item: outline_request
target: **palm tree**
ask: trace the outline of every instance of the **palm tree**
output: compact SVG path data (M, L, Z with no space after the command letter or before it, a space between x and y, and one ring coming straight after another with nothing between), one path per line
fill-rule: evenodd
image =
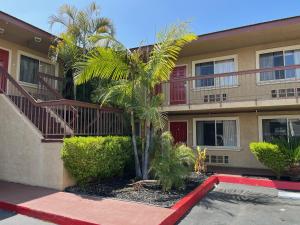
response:
M159 107L163 99L163 95L154 95L154 89L156 85L169 80L169 76L175 65L178 56L183 46L197 38L194 34L188 32L186 22L181 24L172 26L157 35L157 42L148 56L145 63L145 55L142 48L138 48L133 50L127 49L120 43L116 41L109 47L100 47L96 48L86 55L85 59L81 62L77 64L78 73L75 79L76 84L82 84L96 77L103 79L108 79L118 81L104 91L101 99L102 103L112 102L117 99L127 101L120 103L130 115L133 147L135 156L136 176L144 179L148 179L149 161L149 152L151 148L152 141L152 137L156 130L163 128L165 116L164 113L159 111ZM142 122L145 132L143 136L145 137L142 153L142 159L139 159L135 133L135 127L134 123L136 118ZM123 85L122 88L117 85Z
M57 14L49 17L49 23L52 28L56 24L60 24L65 28L65 32L73 36L76 41L76 45L82 48L84 53L88 50L94 47L95 44L98 40L99 35L109 36L114 37L115 31L112 21L108 18L104 17L100 17L100 7L93 1L86 9L80 10L73 6L66 4L62 5L59 9Z
M80 10L73 6L65 4L60 7L57 14L49 17L49 23L52 28L55 24L63 26L65 30L60 36L60 38L55 39L50 48L50 56L54 61L61 60L64 64L65 76L72 81L69 82L73 83L73 66L81 57L83 55L96 46L103 44L107 46L109 42L107 41L103 42L103 37L114 37L115 31L112 21L108 18L104 17L100 17L100 7L96 3L92 2L87 8Z
M82 54L82 52L80 48L76 45L76 41L74 37L71 35L67 33L62 33L59 38L55 39L52 45L50 45L49 52L49 58L54 62L61 61L61 62L64 66L64 75L66 83L62 91L63 91L63 96L68 99L73 99L75 95L74 91L73 72L73 67L77 61L81 58Z

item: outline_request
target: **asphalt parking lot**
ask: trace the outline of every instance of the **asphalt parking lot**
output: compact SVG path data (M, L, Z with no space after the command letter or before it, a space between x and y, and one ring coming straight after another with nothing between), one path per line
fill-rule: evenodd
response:
M188 212L188 214L177 224L182 225L280 225L300 225L300 200L294 199L278 198L278 191L274 189L233 184L220 183L220 184Z
M29 217L18 214L11 212L0 210L0 224L3 225L51 225L54 223L51 223L43 221Z

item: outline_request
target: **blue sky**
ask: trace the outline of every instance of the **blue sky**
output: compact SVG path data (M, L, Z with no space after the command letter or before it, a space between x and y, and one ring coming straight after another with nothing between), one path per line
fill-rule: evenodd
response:
M138 46L143 40L143 44L152 44L155 40L155 33L167 25L180 21L189 21L193 32L200 34L217 31L260 22L287 17L300 15L300 0L95 0L102 7L102 15L111 18L116 26L117 38L121 41L128 47L133 47ZM47 31L56 34L60 31L58 28L50 30L48 22L48 17L56 12L60 5L66 3L74 5L80 8L84 7L91 1L83 0L16 0L0 0L1 10Z

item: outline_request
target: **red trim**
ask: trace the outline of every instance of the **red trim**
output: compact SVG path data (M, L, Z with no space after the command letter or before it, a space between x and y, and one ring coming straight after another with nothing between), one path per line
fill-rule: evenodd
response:
M47 221L62 225L71 225L69 224L76 225L100 225L97 223L88 222L63 216L55 214L42 212L43 211L33 210L27 207L16 205L13 204L0 201L0 209L3 209L7 211L11 211L24 215L31 217L32 217Z
M187 122L185 121L170 121L169 123L170 131L173 137L174 141L174 143L187 143Z
M171 209L174 209L174 212L170 215L163 221L159 225L168 225L175 224L181 217L185 215L188 210L189 210L212 189L215 184L222 182L229 183L242 184L254 186L259 186L279 189L292 190L300 191L300 182L278 181L263 179L248 178L239 176L227 175L215 175L210 177L203 183L193 191L183 198L176 203Z
M170 76L170 104L173 105L182 104L186 104L186 88L184 79L186 79L187 67L188 66L184 65L182 66L176 66L173 70ZM181 81L177 82L172 82L175 80L180 80L181 78Z
M233 183L238 184L243 184L247 185L256 186L266 187L278 189L289 190L300 191L300 182L280 181L276 180L262 179L249 178L245 177L228 175L217 175L219 182Z
M191 206L192 205L198 201L200 199L208 192L214 187L214 185L219 183L218 178L217 176L211 176L206 180L198 187L194 190L184 197L170 208L177 210L182 210L183 207Z
M174 224L190 209L201 199L213 188L215 184L219 183L218 180L217 176L211 176L206 180L198 187L193 191L180 200L174 205L170 208L175 210L172 214L168 216L165 220L160 223L160 225L167 225Z

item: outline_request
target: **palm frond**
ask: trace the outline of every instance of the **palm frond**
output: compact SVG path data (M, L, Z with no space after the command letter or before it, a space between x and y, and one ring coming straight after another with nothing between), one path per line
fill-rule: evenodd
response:
M113 36L115 35L115 31L113 23L110 18L102 17L101 18L97 18L95 19L94 30L97 33L103 34L104 33L111 34L109 35Z
M162 101L162 97L158 95L159 96L154 96L149 100L145 100L146 96L144 96L140 93L144 93L135 88L136 92L137 93L135 98L136 98L138 102L136 105L138 105L136 108L137 114L142 120L146 120L151 121L155 130L164 129L167 123L167 114L159 109Z
M196 39L196 35L192 33L188 32L187 23L180 23L182 24L172 26L164 31L158 34L157 40L158 38L157 44L155 44L149 58L149 62L147 64L146 70L151 78L152 81L151 86L154 87L154 85L163 81L167 81L169 78L169 76L175 65L178 56L183 46L192 41Z
M110 48L105 48L97 47L87 55L85 57L84 61L80 62L76 64L77 72L75 78L76 84L81 84L86 82L94 78L100 78L107 79L109 78L114 80L125 79L129 76L129 68L126 62L126 53L122 52L117 52Z
M58 15L61 16L62 16L66 15L71 21L75 21L76 19L76 18L78 11L75 6L70 5L66 4L62 5L59 9Z
M49 25L50 23L50 27L51 29L54 25L55 24L60 24L66 27L68 26L68 20L67 22L66 18L57 16L58 15L51 15L48 20Z
M126 80L112 81L109 82L105 85L102 80L99 84L98 88L96 88L92 95L92 99L93 101L101 104L101 105L106 104L108 104L122 108L127 108L131 107L131 98L132 88L131 84L127 81Z
M61 6L56 14L49 17L49 22L51 29L54 24L58 24L62 25L66 28L66 32L72 34L76 39L76 44L80 47L84 49L83 53L85 54L86 52L94 47L95 42L90 42L90 37L96 34L100 34L100 33L112 36L115 34L114 26L111 20L105 17L99 17L100 11L100 7L93 1L87 8L83 10L79 10L75 7L71 5L65 4Z
M57 62L58 59L62 60L64 63L66 69L68 70L68 69L73 67L75 62L79 60L81 54L81 50L76 44L74 36L73 36L68 33L62 33L59 38L55 40L53 44L51 45L48 53L49 57L53 62Z
M96 2L91 2L89 6L87 7L86 12L86 13L91 15L96 14L94 15L98 16L100 12L100 8L97 4Z

